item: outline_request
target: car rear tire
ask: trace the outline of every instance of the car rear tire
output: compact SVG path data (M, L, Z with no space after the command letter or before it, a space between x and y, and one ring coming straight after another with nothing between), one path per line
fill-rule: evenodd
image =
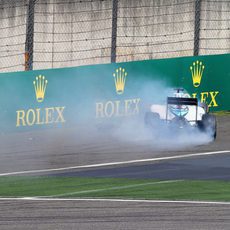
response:
M202 119L198 124L199 129L203 132L208 133L206 134L212 135L210 136L214 139L216 139L217 133L217 126L216 117L214 115L208 114L204 114L202 117Z

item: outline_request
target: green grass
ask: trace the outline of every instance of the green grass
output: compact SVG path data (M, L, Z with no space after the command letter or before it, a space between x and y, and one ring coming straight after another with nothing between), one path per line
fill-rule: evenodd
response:
M223 116L230 115L230 111L215 111L217 112L212 112L213 114L219 116Z
M90 178L68 177L18 177L15 176L11 177L0 177L0 197L40 197L83 198L115 198L138 199L158 199L181 200L195 200L218 201L230 201L230 182L218 181L196 181L192 180L182 181L160 182L155 180L147 179L142 180L126 179L102 178Z

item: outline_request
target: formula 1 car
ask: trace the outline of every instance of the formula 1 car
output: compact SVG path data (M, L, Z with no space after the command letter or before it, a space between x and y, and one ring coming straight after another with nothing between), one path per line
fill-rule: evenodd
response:
M182 88L177 88L179 89L175 89L174 96L170 97L167 97L167 101L166 105L162 105L156 104L150 106L150 111L146 112L144 119L146 126L152 129L160 129L166 125L166 126L176 134L178 130L185 130L189 132L195 129L207 134L211 136L211 138L215 139L217 134L216 128L217 126L216 121L216 117L209 113L208 106L204 103L200 103L197 98L191 98L189 94Z

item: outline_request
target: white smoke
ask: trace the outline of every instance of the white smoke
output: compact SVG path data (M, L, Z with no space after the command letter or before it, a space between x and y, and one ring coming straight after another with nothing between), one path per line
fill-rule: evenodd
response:
M144 117L146 112L150 111L151 105L156 104L166 106L166 102L167 96L172 96L174 89L165 85L163 82L155 82L146 82L146 84L141 90L140 95L142 103L140 114L140 116L136 117L130 117L127 119L120 121L119 127L113 130L112 135L118 142L125 143L125 142L134 145L142 145L151 147L152 149L163 150L167 149L171 150L182 149L192 146L204 145L210 143L212 140L211 134L204 133L197 128L199 127L192 127L189 125L182 128L176 127L171 126L163 120L155 124L153 128L145 125Z

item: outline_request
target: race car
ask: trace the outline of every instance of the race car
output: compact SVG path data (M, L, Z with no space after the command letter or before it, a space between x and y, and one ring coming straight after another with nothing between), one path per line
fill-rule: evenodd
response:
M217 127L216 118L213 114L209 114L209 110L207 104L199 102L197 98L191 98L189 94L182 88L178 88L174 90L174 95L167 97L167 103L162 105L156 104L151 105L149 111L145 112L144 120L147 127L153 130L157 128L160 133L160 130L166 126L170 129L175 133L179 130L185 130L189 132L194 130L198 130L203 133L205 133L211 137L211 138L215 139L217 134Z

